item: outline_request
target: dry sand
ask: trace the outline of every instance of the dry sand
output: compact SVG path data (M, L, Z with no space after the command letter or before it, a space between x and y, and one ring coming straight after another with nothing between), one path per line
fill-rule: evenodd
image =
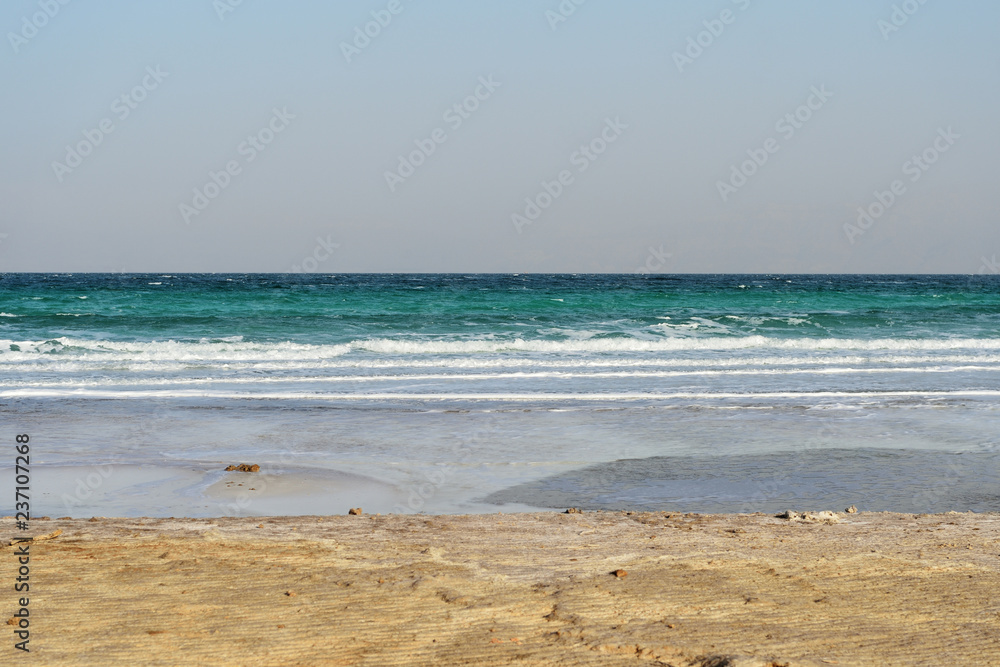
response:
M30 546L30 656L13 649L12 633L4 633L3 664L394 665L973 665L1000 665L1000 514L905 515L882 513L839 514L839 523L789 521L765 515L689 515L658 513L537 513L458 516L364 516L213 519L32 520L33 534L64 530L60 537ZM0 549L0 602L6 619L14 610L15 547ZM15 534L10 518L0 521L5 537Z

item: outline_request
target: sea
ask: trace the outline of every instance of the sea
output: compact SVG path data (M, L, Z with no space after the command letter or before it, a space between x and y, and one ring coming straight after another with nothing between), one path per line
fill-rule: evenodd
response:
M6 274L0 274L0 442L7 441L0 465L0 509L13 514L16 435L31 437L32 512L68 516L200 516L274 514L341 514L363 500L366 513L473 513L563 509L707 512L776 512L784 509L925 512L1000 511L1000 275L159 274ZM258 477L223 472L225 464L260 464Z

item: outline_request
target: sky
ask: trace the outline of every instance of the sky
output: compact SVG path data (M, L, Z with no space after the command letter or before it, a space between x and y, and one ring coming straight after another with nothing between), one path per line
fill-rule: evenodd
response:
M123 1L7 0L0 7L0 122L0 271L251 272L428 272L969 273L998 271L997 161L1000 154L1000 4L983 0L695 1L511 0L384 0L345 2L238 0Z

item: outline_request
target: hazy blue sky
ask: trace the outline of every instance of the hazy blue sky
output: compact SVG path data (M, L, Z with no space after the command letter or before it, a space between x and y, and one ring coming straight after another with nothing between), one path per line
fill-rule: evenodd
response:
M983 0L841 0L837 2L714 0L684 2L383 0L356 2L233 0L116 1L5 0L0 9L0 79L3 137L0 174L0 271L16 271L392 271L629 272L643 266L669 272L975 272L1000 251L997 160L1000 149L1000 4ZM873 214L859 222L859 206Z

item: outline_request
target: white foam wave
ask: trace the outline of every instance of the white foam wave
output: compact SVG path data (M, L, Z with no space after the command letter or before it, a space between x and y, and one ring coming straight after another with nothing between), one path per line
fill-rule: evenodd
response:
M47 388L70 387L94 387L230 385L251 385L355 383L445 381L450 383L459 382L557 380L627 379L654 379L680 377L780 377L810 375L853 375L912 373L933 373L942 374L958 372L1000 371L1000 366L963 366L939 367L907 367L787 369L739 369L668 371L526 372L491 373L437 373L415 374L398 373L375 375L294 375L262 377L256 374L224 377L213 375L205 377L138 377L135 373L98 379L72 379L56 380L48 379L8 380L1 385L9 388L26 387Z
M824 338L820 339L778 339L755 335L743 337L635 339L631 338L611 338L576 340L528 340L416 341L393 339L374 339L350 342L347 346L353 351L364 351L390 355L457 354L531 352L555 354L566 353L633 353L699 351L727 351L756 349L790 351L830 351L851 350L874 351L1000 350L1000 339L877 339L873 340Z
M241 335L225 339L203 339L198 342L161 341L155 342L130 342L60 338L44 341L22 341L0 340L0 360L7 355L22 355L26 357L41 355L56 355L62 358L91 361L178 361L185 362L216 361L313 360L339 356L351 351L351 345L316 345L287 342L273 343L244 343ZM11 345L19 346L20 352L7 351Z
M198 342L175 341L131 342L58 338L46 341L0 340L0 364L41 356L83 361L174 362L249 362L324 361L351 355L376 355L411 360L415 357L443 356L473 358L469 355L502 355L509 360L519 353L542 355L615 355L698 352L752 352L781 356L785 353L824 353L830 355L841 353L917 353L962 352L968 354L1000 352L1000 338L897 339L775 338L756 335L743 337L669 338L644 339L626 338L593 338L581 340L432 340L368 339L339 344L314 344L287 342L248 342L237 336L225 339L203 339Z
M37 398L41 397L123 399L168 398L212 399L366 401L433 401L437 400L480 401L638 401L681 399L686 400L768 400L789 399L812 400L836 398L855 399L916 398L988 398L1000 397L1000 390L915 391L911 390L857 391L704 392L583 392L575 393L535 392L525 393L471 392L411 393L405 392L353 393L297 392L237 392L221 390L137 390L129 391L74 389L70 390L32 388L0 391L0 398Z

